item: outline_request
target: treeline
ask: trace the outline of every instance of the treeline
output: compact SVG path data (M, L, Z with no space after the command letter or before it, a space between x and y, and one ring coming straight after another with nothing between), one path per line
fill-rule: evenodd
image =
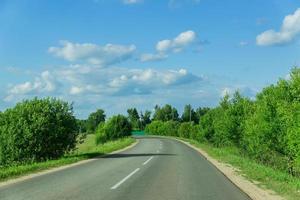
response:
M89 115L88 118L83 120L77 119L78 128L78 132L81 133L86 133L91 134L95 133L96 130L98 126L106 120L106 115L104 110L102 109L97 109L97 110ZM126 117L130 124L133 130L143 130L147 124L151 123L151 111L146 110L144 113L142 112L139 113L136 108L131 108L127 110L127 115Z
M222 99L217 107L211 109L207 109L199 114L186 107L184 112L186 116L179 119L178 114L170 105L163 108L156 107L152 123L146 126L145 131L147 134L168 135L189 138L202 142L204 141L209 142L216 146L235 146L245 155L260 162L278 169L284 170L295 176L300 176L300 75L300 68L293 68L288 79L280 79L276 84L268 86L261 91L254 100L241 96L239 92L235 92L232 96L227 95Z

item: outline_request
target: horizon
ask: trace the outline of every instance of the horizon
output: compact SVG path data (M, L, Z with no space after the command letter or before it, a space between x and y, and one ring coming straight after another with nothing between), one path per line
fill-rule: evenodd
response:
M0 111L13 106L17 102L35 97L55 97L74 103L74 110L76 117L83 119L98 108L104 109L108 116L118 113L126 114L127 108L136 107L138 111L151 110L157 105L171 104L181 113L185 104L191 104L193 108L215 106L226 93L231 94L238 89L242 95L252 98L265 87L276 82L280 78L287 78L291 68L300 64L300 2L295 0L280 1L276 0L265 2L257 1L230 1L226 2L201 0L170 0L155 2L148 0L94 0L73 2L68 0L58 2L48 1L12 1L0 1L0 21L3 26L0 31L0 92Z

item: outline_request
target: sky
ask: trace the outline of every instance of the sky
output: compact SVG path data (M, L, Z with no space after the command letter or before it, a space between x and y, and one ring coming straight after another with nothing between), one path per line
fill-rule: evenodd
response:
M194 107L216 106L224 94L231 94L237 90L247 97L253 98L263 88L274 83L280 78L287 78L290 70L293 66L300 65L300 0L223 0L75 0L0 0L0 110L4 110L15 105L17 102L35 97L55 97L73 103L75 115L80 118L85 118L98 108L104 109L108 116L119 113L126 113L127 108L135 107L139 110L152 110L155 105L173 104L181 112L185 104L190 104Z

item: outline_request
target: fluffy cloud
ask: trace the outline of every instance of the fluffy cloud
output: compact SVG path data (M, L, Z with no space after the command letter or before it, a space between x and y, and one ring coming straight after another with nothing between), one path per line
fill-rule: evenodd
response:
M12 87L9 91L10 94L19 94L36 93L53 92L56 88L56 82L54 78L50 73L49 71L43 71L40 76L35 78L35 80L31 82L29 81L26 82L21 84L18 84Z
M48 93L75 95L89 94L111 96L117 96L119 95L124 96L136 94L149 94L154 92L158 89L169 88L196 82L201 81L202 77L188 73L186 69L172 70L138 69L119 68L117 67L104 68L92 66L78 65L70 65L72 66L57 69L50 72L48 71L43 72L32 81L28 81L20 84L17 84L11 87L8 92L8 99L12 99L13 97L30 95L47 94Z
M90 43L74 43L67 41L60 41L60 47L49 47L48 52L56 56L64 59L71 62L80 61L86 62L90 64L103 65L108 65L118 63L122 61L126 60L133 56L136 49L134 45L125 46L121 45L109 44L102 46Z
M190 30L189 30L179 34L178 36L171 40L167 39L163 40L158 42L156 46L156 50L159 52L164 52L169 51L178 52L182 50L185 47L195 42L196 38L196 34L194 31Z
M254 91L245 86L236 86L236 80L234 83L228 82L224 88L224 82L226 78L206 77L197 75L189 72L185 69L169 70L156 69L152 68L142 69L138 68L110 67L102 67L94 65L77 65L79 64L60 67L54 67L50 70L42 72L33 78L28 78L28 81L18 84L12 85L0 96L5 102L1 103L6 107L25 98L51 96L63 99L70 102L74 102L75 109L77 116L85 117L91 112L100 107L106 110L108 115L126 112L127 108L133 106L143 110L152 108L157 104L161 105L167 103L169 103L181 109L186 103L190 103L195 106L211 106L216 105L220 97L222 91L232 94L237 89L247 96L254 96Z
M151 54L149 53L141 55L140 59L142 62L151 61L155 61L162 60L167 58L169 52L176 53L180 52L185 48L190 45L196 42L196 34L193 30L189 30L179 34L178 36L172 39L165 39L158 42L157 41L156 48L157 53Z
M264 32L257 36L256 41L257 45L263 46L276 45L281 45L286 44L292 41L298 36L300 35L300 8L298 8L294 13L285 17L282 23L281 29L278 32L272 29Z

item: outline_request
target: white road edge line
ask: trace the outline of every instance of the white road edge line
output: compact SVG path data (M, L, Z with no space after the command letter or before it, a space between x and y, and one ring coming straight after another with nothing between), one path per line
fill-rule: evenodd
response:
M143 165L146 165L149 161L153 159L153 156L152 156L144 162Z
M118 187L133 175L138 171L141 169L139 168L136 169L124 178L112 187L111 186L111 190L117 189Z

